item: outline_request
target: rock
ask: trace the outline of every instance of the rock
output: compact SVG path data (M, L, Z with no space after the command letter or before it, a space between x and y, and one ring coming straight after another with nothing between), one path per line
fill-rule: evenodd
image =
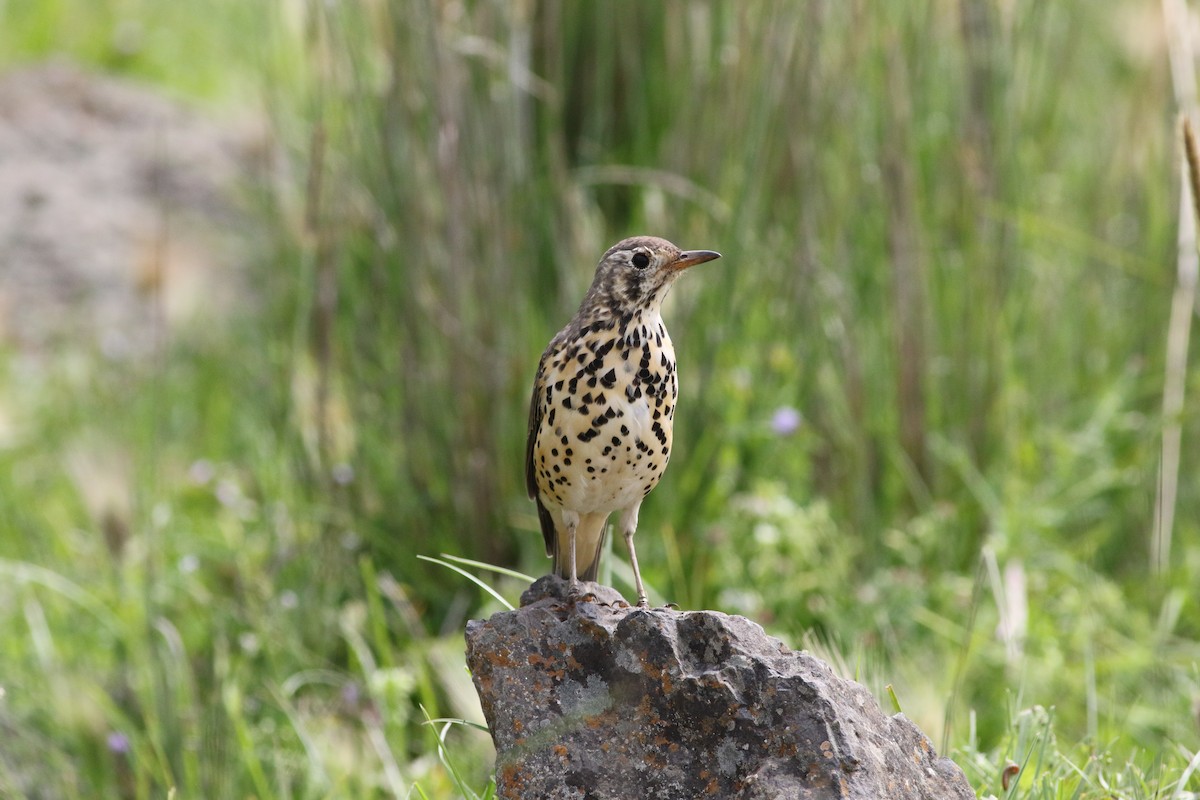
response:
M526 800L632 798L886 798L973 799L975 795L958 766L937 755L927 737L902 715L886 716L865 686L835 676L827 665L808 654L790 651L748 619L711 611L691 612L631 608L616 591L593 583L584 584L585 595L571 601L560 578L542 577L523 595L521 608L467 624L467 659L497 750L496 775L500 797Z

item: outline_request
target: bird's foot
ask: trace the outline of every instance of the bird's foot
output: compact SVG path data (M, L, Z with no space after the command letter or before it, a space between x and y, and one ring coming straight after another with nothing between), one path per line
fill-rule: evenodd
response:
M591 591L584 591L581 582L575 581L569 585L567 596L567 600L570 605L583 602L590 602L595 603L598 599L595 593Z

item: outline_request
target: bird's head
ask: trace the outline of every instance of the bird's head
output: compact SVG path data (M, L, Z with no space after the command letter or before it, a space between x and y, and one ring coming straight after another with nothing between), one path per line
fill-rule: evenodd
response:
M643 236L625 239L611 247L600 260L590 289L584 302L584 307L619 315L646 308L655 308L661 303L675 279L688 267L719 258L719 253L707 250L684 251L669 241L656 237Z

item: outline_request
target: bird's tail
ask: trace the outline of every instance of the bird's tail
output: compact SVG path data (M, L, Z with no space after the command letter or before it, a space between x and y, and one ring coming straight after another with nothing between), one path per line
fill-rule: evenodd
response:
M580 580L595 581L597 577L600 555L606 537L608 514L583 514L580 519L576 532L576 561L577 575ZM566 529L564 525L556 530L554 552L554 571L561 577L569 579L570 571L569 537Z

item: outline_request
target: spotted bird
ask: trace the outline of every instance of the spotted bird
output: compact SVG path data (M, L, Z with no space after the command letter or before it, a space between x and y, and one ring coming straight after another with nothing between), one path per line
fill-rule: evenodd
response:
M672 423L678 391L675 352L661 316L661 304L676 279L686 268L721 257L709 250L683 251L665 239L644 236L626 239L611 247L599 261L592 284L571 322L552 339L541 358L534 383L529 414L526 460L527 491L536 502L548 557L552 555L556 574L570 581L572 594L578 591L578 580L595 580L608 517L619 510L619 525L629 550L640 607L648 605L633 543L641 501L658 483L666 467L672 446Z

